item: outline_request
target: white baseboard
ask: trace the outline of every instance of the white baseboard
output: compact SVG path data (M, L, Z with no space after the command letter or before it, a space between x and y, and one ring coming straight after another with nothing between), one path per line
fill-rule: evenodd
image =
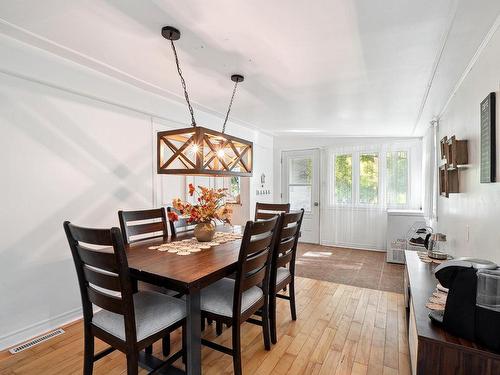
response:
M80 307L51 318L49 318L18 330L0 336L0 352L11 347L17 345L42 334L82 318L82 308Z
M360 250L367 250L381 252L386 252L386 249L380 249L373 245L364 244L342 243L336 243L325 241L321 241L321 245L325 246L338 247L353 249Z

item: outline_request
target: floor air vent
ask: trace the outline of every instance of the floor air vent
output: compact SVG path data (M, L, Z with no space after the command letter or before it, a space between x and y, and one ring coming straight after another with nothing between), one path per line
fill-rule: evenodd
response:
M10 349L10 353L15 354L23 351L37 345L50 339L65 333L66 332L62 329L60 328L53 331L47 333L39 337L33 339L27 342Z

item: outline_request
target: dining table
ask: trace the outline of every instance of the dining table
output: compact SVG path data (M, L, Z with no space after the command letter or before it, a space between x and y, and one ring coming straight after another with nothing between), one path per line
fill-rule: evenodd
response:
M193 231L187 231L173 236L137 241L126 246L127 259L131 277L136 280L173 290L185 295L186 309L186 372L190 375L201 375L201 324L200 291L211 284L235 272L241 243L241 239L219 244L207 249L187 255L181 255L155 249L160 245L172 242L193 239ZM158 365L160 360L152 356L141 352L141 357L147 368L153 368ZM242 226L221 225L216 227L217 232L233 232L242 235ZM168 373L175 374L184 372L172 367Z

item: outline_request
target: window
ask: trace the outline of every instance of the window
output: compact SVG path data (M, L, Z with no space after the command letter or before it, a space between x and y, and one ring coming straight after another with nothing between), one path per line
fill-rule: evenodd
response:
M290 184L311 184L312 180L312 159L307 157L308 158L295 158L290 160Z
M219 178L221 177L197 176L186 176L186 200L191 203L196 204L197 197L191 197L189 194L188 186L190 182L196 187L200 186L204 186L210 188L223 188L227 189L227 194L226 203L239 204L241 203L241 178L237 176L227 177Z
M228 181L225 181L224 187L228 189L228 195L227 202L230 203L237 203L237 204L241 203L240 195L241 193L241 178L237 176L232 176L224 179Z
M379 161L378 154L374 153L369 154L360 154L359 190L359 203L364 204L377 204L378 202L379 171Z
M350 148L344 146L338 150L332 149L330 155L330 180L327 185L327 193L330 198L328 203L332 206L356 207L370 209L375 207L382 208L411 208L412 194L418 193L418 186L413 192L411 188L412 174L410 160L412 149L405 144L383 144L381 145L368 145L362 148L358 145Z
M312 177L313 173L312 166L312 159L309 157L299 157L297 158L290 159L289 164L289 200L292 210L297 210L303 207L306 212L311 212L312 202Z
M406 205L408 200L408 155L407 151L397 151L395 152L387 152L386 161L387 174L386 185L386 197L388 205Z
M345 204L352 203L352 154L347 154L345 155L339 155L335 156L335 188L334 192L335 198L335 203L341 204Z

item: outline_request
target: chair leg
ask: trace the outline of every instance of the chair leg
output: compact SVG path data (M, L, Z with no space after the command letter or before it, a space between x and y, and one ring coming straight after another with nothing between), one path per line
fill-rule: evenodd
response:
M266 297L262 311L262 323L263 333L264 345L265 349L269 351L271 348L270 340L271 341L270 335L269 318L269 308L268 303Z
M186 330L186 326L185 323L182 327L182 361L185 365L187 361L187 349Z
M169 356L170 352L170 333L168 334L162 338L162 353L165 357Z
M239 324L234 324L232 328L232 340L233 360L234 374L237 375L242 375L241 349L240 329L241 325Z
M222 334L223 326L221 321L216 321L216 335L219 336Z
M84 338L84 365L83 374L86 375L92 375L93 371L94 355L94 339L93 335L89 332L90 330L85 329Z
M127 354L127 375L138 375L138 353L134 352L132 352Z
M153 346L151 345L145 348L145 353L151 355L153 352Z
M297 320L296 310L295 297L295 293L294 280L293 278L290 284L289 285L289 289L290 303L291 315L293 321Z
M276 298L275 293L272 293L269 298L270 302L269 303L269 311L270 331L272 345L277 343L277 333L276 302Z

